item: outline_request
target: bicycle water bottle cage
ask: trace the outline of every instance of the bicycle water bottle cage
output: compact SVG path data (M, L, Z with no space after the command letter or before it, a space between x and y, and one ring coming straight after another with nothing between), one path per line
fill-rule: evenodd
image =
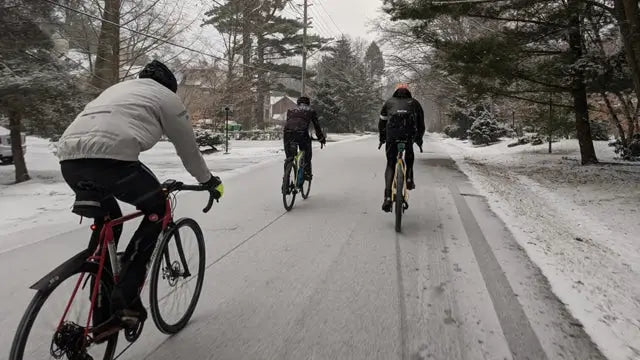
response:
M403 142L398 142L397 145L398 152L403 152L405 149L405 143Z

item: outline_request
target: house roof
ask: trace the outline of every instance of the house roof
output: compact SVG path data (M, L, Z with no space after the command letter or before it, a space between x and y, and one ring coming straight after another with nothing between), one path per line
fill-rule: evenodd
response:
M297 103L297 99L289 96L272 96L270 99L270 105L274 105L283 99L286 98L288 99L295 104Z
M0 127L0 135L9 135L10 133L11 132L7 129L1 126Z

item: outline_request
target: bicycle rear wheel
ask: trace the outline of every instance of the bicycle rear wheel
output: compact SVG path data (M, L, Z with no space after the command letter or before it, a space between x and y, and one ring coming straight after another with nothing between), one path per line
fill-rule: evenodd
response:
M86 358L110 360L115 356L118 334L115 334L102 344L92 344L85 348L84 344L84 332L89 314L92 288L98 269L98 264L86 263L82 267L58 280L51 288L37 292L28 306L16 332L9 356L9 360ZM112 280L107 272L102 272L100 290L96 302L104 305L94 310L93 325L107 319L110 315L109 305L110 295L113 287ZM62 326L59 331L58 326L80 276L82 280Z
M396 232L401 232L402 224L402 217L404 210L404 175L403 170L401 164L398 163L396 167L396 183L395 206L395 228Z
M285 167L283 179L282 190L283 203L285 210L289 211L293 208L297 191L295 186L297 180L296 178L297 174L293 165L293 162L288 162Z
M174 227L170 229L160 241L151 269L150 290L150 308L152 317L159 330L166 334L175 334L184 328L194 313L202 288L205 269L205 247L203 234L195 219L184 218L177 221Z

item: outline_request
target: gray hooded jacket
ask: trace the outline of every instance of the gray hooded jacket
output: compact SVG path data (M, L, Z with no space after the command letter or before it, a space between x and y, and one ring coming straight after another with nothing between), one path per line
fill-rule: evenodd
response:
M137 161L140 153L149 149L158 142L163 134L167 136L175 146L177 153L188 172L201 183L207 182L211 175L199 150L188 114L179 97L164 86L151 79L136 79L119 83L108 88L94 100L87 105L66 130L58 142L57 156L60 160L85 159L96 158L129 161Z

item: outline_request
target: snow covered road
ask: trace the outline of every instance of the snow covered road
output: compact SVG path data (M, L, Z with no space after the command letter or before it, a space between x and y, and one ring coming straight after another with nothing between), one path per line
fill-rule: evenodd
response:
M159 333L149 320L141 339L121 357L125 359L561 359L603 359L602 355L553 293L543 276L445 152L430 150L417 156L415 168L418 189L411 193L410 207L404 218L403 234L395 234L392 215L380 212L385 155L376 149L376 138L329 145L328 149L314 151L314 182L309 200L298 202L290 214L283 210L280 192L282 162L268 162L225 178L226 198L208 214L200 213L204 199L197 194L182 194L176 215L195 217L204 229L207 242L207 270L203 292L191 323L180 333L170 338ZM33 292L27 287L86 244L87 231L80 229L0 254L0 349L6 357L18 322Z

